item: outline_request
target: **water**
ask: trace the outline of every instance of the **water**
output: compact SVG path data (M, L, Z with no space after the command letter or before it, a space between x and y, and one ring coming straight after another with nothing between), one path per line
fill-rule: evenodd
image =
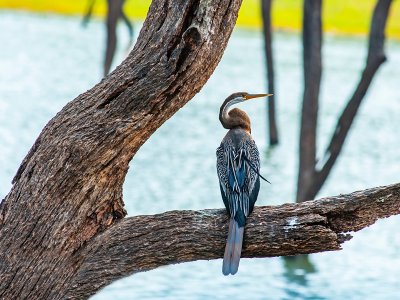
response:
M92 300L111 299L259 299L398 299L400 279L400 240L397 217L379 221L371 227L355 234L354 239L344 244L343 251L310 255L311 268L295 269L279 258L259 259L243 259L238 274L233 277L221 276L221 260L195 262L165 267L132 276L118 281L99 292ZM23 158L47 121L69 101L95 84L100 79L103 48L103 23L94 20L86 30L79 27L79 18L0 12L0 116L0 200L4 197L11 187L11 180ZM222 100L233 91L265 92L261 34L255 31L235 30L220 64L211 78L199 94L159 129L139 151L131 163L124 187L124 201L129 215L152 214L175 209L222 208L215 168L215 151L225 131L218 122L218 111ZM390 41L387 46L389 61L380 69L362 106L341 156L319 197L400 182L400 134L400 96L398 89L400 74L400 43ZM273 183L262 185L257 205L276 204L293 201L297 171L297 145L302 75L300 39L298 35L278 33L275 42L277 69L278 117L282 143L270 151L266 145L264 100L257 100L239 105L251 116L254 137L261 151L262 173ZM329 36L325 38L323 82L318 137L319 151L321 155L330 136L338 114L345 104L359 78L366 53L365 38L341 38ZM125 56L126 28L120 28L121 39L117 61Z

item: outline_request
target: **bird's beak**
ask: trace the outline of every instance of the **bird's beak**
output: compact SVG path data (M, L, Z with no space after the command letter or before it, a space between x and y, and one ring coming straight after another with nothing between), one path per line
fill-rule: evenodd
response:
M274 95L272 94L249 94L245 96L246 101L247 100L255 98L264 97L268 97Z

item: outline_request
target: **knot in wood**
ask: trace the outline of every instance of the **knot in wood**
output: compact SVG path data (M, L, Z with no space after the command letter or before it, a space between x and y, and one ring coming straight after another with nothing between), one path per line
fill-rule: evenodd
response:
M202 40L202 36L198 27L194 25L192 25L184 32L182 37L184 42L185 46L189 46L191 48L200 44Z

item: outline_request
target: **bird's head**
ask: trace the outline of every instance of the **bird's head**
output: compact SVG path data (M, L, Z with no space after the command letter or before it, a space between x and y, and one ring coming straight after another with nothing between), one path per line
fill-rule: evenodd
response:
M231 94L229 97L226 98L226 99L223 104L222 103L221 109L223 109L235 104L246 101L251 99L263 97L268 97L273 95L271 94L250 94L246 92L239 92Z
M233 109L229 112L229 107L235 104L249 100L254 98L267 97L273 94L250 94L246 92L238 92L234 93L227 98L226 98L221 107L220 110L219 118L224 128L231 129L236 127L240 127L251 132L250 125L250 120L245 112L237 108Z

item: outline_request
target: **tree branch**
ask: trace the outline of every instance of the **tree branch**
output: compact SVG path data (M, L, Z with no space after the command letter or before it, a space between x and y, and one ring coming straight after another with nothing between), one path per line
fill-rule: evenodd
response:
M385 62L386 58L384 51L385 34L385 28L392 0L379 0L376 5L374 10L370 29L368 54L365 67L360 80L353 94L342 113L338 121L329 145L326 150L322 159L325 163L321 169L316 171L315 185L311 193L316 194L319 190L326 180L343 147L346 138L355 118L357 112L379 67Z
M91 247L82 253L86 258L73 286L75 296L87 295L89 290L96 290L119 278L135 273L149 270L165 265L192 261L222 258L227 234L227 216L224 209L196 211L174 211L152 216L140 216L127 218L114 225L107 231L96 237ZM400 213L400 183L343 195L295 204L288 204L272 207L257 207L247 220L242 257L266 257L294 255L336 250L341 250L341 244L351 238L349 232L357 231L373 224L376 220Z

